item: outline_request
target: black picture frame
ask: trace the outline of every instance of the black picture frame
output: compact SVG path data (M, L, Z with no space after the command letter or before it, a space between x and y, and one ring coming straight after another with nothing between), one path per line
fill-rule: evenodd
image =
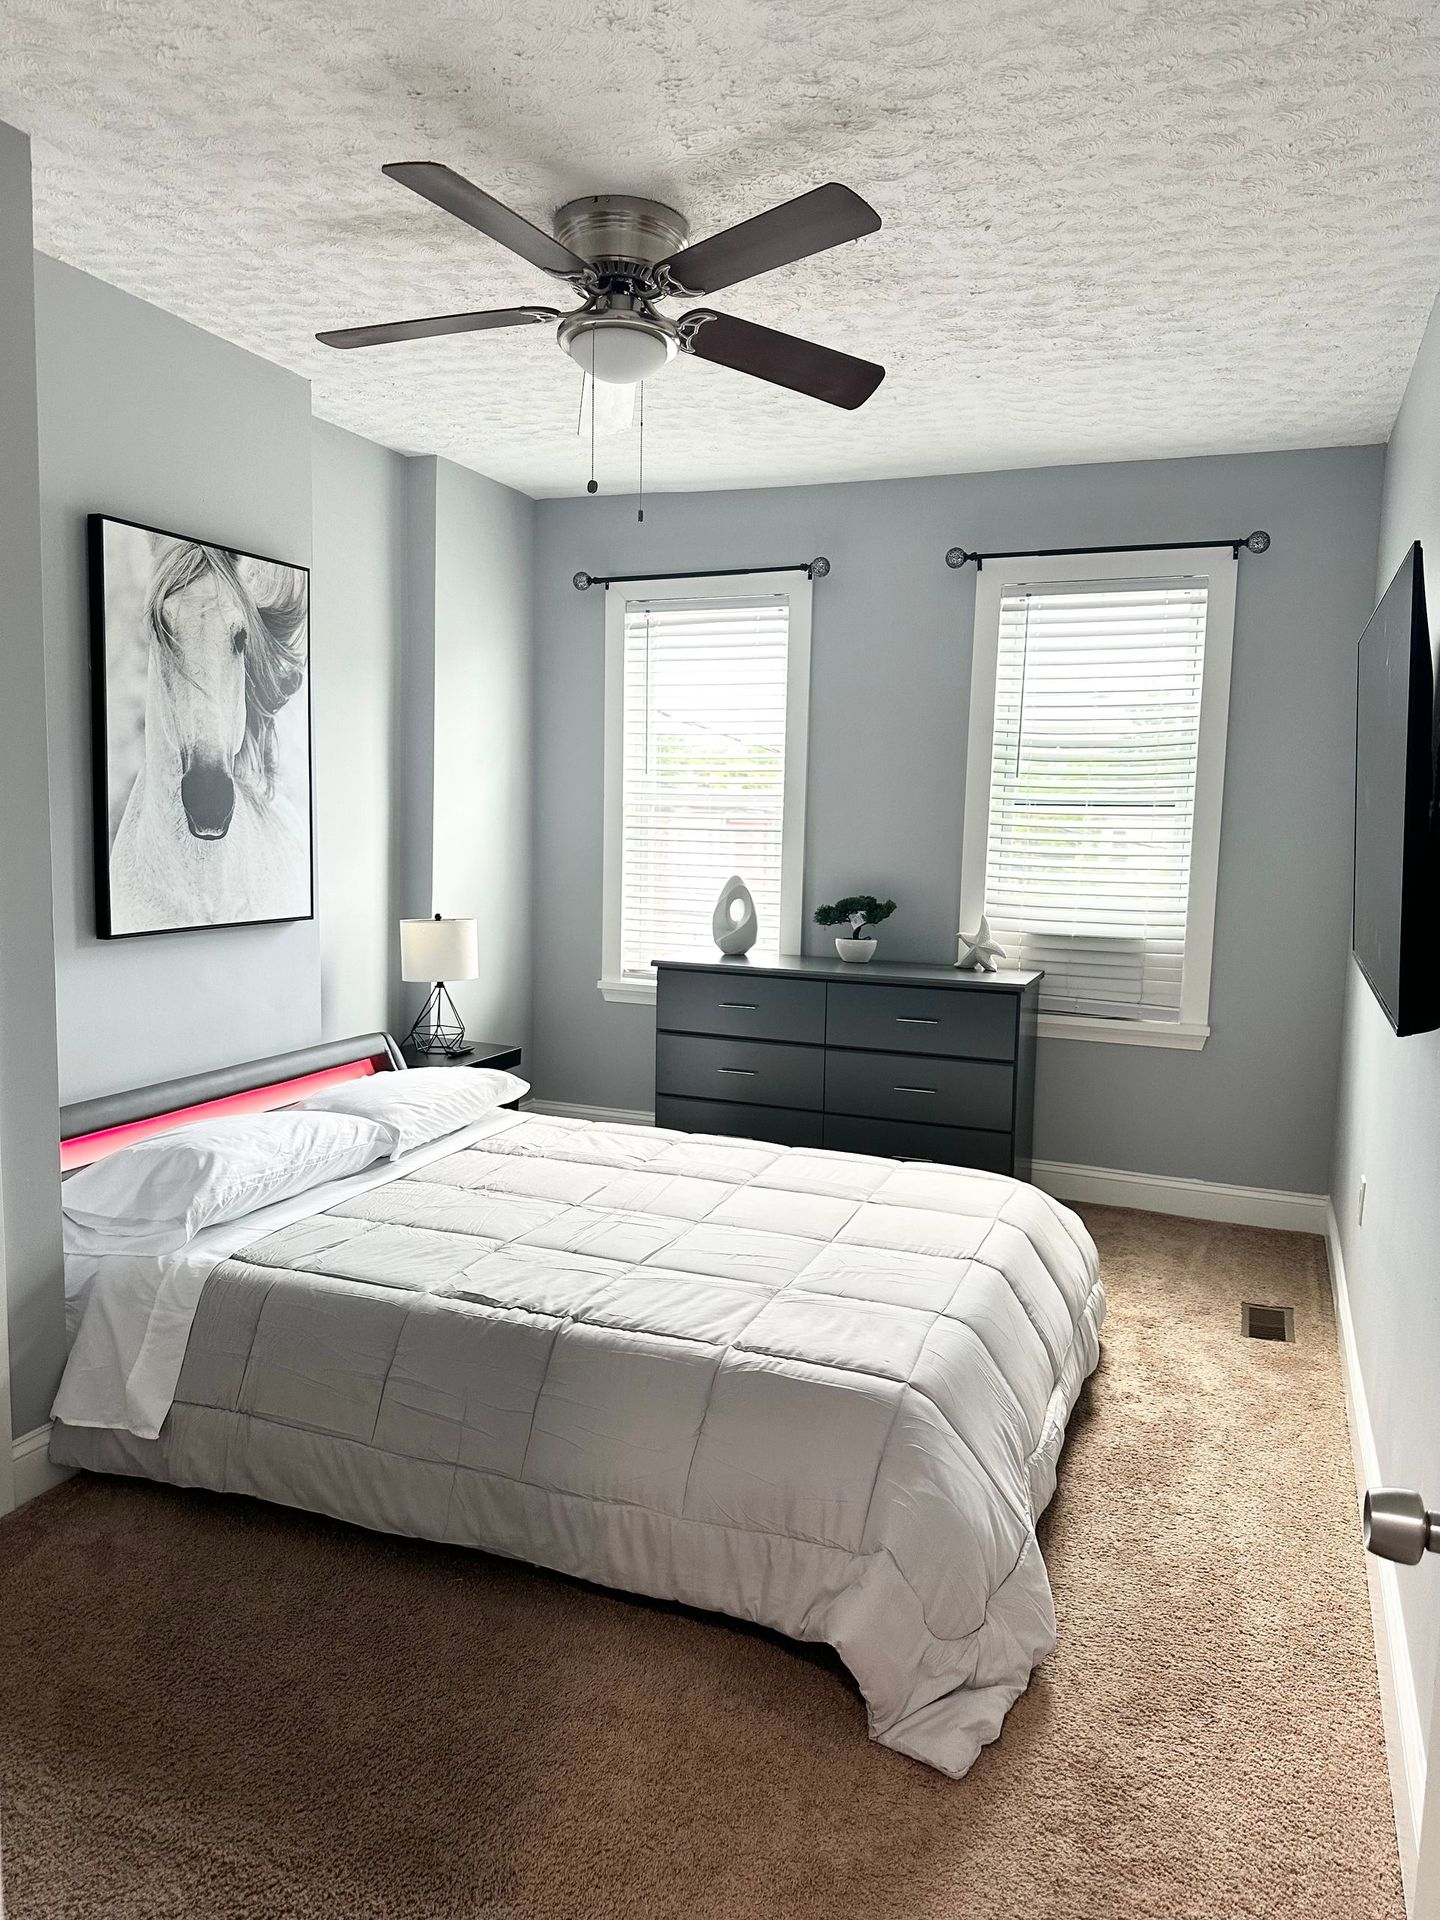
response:
M89 616L92 841L96 935L103 940L137 939L156 935L307 922L315 919L314 732L311 635L311 573L308 565L251 552L227 542L162 528L116 515L95 512L86 516ZM302 810L304 842L304 911L244 914L227 918L174 919L165 924L137 926L117 925L117 903L112 871L111 791L112 705L110 634L108 620L106 532L112 528L223 556L235 562L280 569L303 584L303 707L306 774Z

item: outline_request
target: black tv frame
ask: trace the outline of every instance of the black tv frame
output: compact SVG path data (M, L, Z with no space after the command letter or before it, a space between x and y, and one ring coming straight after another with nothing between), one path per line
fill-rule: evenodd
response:
M1356 788L1352 851L1352 950L1356 963L1398 1037L1440 1028L1440 777L1440 716L1437 711L1421 543L1411 546L1357 643ZM1389 1004L1388 989L1373 977L1356 943L1356 892L1359 874L1360 769L1360 703L1367 641L1387 603L1408 570L1411 575L1409 680L1405 748L1404 840L1401 856L1399 951L1394 1005Z

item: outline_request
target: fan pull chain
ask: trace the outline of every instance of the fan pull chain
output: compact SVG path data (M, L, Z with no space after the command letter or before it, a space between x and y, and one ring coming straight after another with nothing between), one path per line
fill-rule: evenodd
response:
M590 405L590 475L587 485L587 494L594 495L598 490L595 473L596 386L594 368L594 344L593 335L590 342L591 352L590 385L589 389Z
M644 479L643 475L644 447L644 381L639 384L639 485L637 522L643 524L644 520Z

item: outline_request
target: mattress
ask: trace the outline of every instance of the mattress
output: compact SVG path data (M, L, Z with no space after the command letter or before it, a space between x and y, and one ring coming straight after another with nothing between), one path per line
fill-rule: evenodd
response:
M873 1739L955 1776L967 1771L1055 1640L1055 1614L1034 1523L1052 1493L1068 1415L1097 1358L1104 1301L1094 1244L1076 1215L1026 1184L966 1170L517 1113L485 1136L264 1233L214 1266L198 1291L171 1404L156 1437L56 1420L50 1452L61 1463L258 1496L382 1530L479 1547L623 1589L716 1610L834 1647L858 1681ZM86 1315L106 1311L103 1277L94 1282Z

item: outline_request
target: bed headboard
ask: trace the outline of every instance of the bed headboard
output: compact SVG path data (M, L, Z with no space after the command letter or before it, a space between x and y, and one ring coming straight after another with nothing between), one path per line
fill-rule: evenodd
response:
M63 1107L60 1116L62 1172L75 1170L139 1140L202 1117L265 1110L290 1104L319 1089L379 1072L406 1067L397 1043L388 1033L375 1032L311 1046L268 1058L172 1080Z

